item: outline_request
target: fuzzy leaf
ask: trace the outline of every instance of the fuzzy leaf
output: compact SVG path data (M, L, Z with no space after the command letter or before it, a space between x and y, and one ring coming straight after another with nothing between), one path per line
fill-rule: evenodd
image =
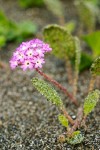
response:
M81 133L80 131L76 131L72 134L71 138L67 138L67 142L73 145L81 143L83 141L84 137Z
M95 91L90 92L86 98L85 97L84 108L84 113L86 116L93 110L97 103L99 99L100 93L100 91L99 90L95 90Z
M56 91L52 88L52 86L44 81L37 78L33 78L32 81L32 83L37 90L43 95L47 98L47 100L51 101L52 103L60 107L64 106L63 105L63 103Z
M45 41L49 43L53 49L52 53L59 58L64 59L66 59L68 57L72 58L74 56L75 52L75 47L74 38L70 35L66 29L58 25L50 25L46 27L45 26L43 34L44 36Z
M59 122L63 125L63 126L68 127L68 121L65 116L60 114L58 117Z
M96 76L100 76L100 55L93 63L91 67L91 73L94 77L94 74Z
M44 0L44 2L47 6L50 11L55 15L59 17L63 16L63 8L62 4L60 0Z

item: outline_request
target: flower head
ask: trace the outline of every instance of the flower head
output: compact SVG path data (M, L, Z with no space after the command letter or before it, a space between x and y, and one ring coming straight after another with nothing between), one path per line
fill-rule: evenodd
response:
M34 65L32 61L28 59L27 59L25 60L24 60L20 67L25 71L25 70L29 69L33 69L34 67Z
M42 68L42 64L46 63L45 62L43 58L38 57L34 59L35 66L34 64L35 68Z
M25 71L25 70L29 69L31 70L37 68L42 68L42 65L45 63L44 58L44 54L47 52L51 51L53 49L49 47L49 44L46 44L42 41L38 39L34 39L26 42L22 42L20 46L17 48L16 48L15 52L14 52L12 57L10 61L10 66L13 70L14 69L19 66L21 68Z

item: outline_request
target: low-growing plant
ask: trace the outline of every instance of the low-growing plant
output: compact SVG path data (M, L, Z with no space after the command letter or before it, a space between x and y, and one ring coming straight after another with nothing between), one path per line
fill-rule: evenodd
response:
M71 51L71 47L73 51L73 43L75 44L74 47L78 50L74 53L79 53L80 47L79 40L76 38L74 38L75 41L72 40L73 38L67 34L66 30L63 30L61 27L60 30L57 26L58 30L58 33L61 29L60 36L60 38L56 39L56 34L52 36L54 41L51 41L51 43L52 49L48 44L38 39L34 39L26 42L22 42L22 44L17 48L16 49L10 61L10 65L13 70L17 67L19 67L25 71L28 69L37 71L38 73L51 83L51 84L50 84L43 80L36 77L35 77L31 80L34 87L43 95L47 98L47 100L54 104L58 107L60 112L58 116L58 121L59 119L60 124L66 128L66 132L58 137L59 142L67 142L74 145L82 142L84 138L84 135L80 132L80 127L85 125L85 122L87 117L94 108L99 100L100 92L98 89L94 90L92 89L86 97L84 101L84 102L83 106L80 106L77 113L77 117L74 121L72 118L68 113L64 104L59 95L56 91L51 85L52 84L61 90L61 91L65 93L76 106L79 106L78 102L74 96L68 90L55 80L48 76L40 70L45 62L44 57L47 52L49 52L54 51L53 53L55 53L54 47L56 50L59 45L62 51L58 52L62 55L60 56L65 59L65 56L68 52L66 46L66 39L68 36L69 40L67 46ZM91 72L93 76L100 75L100 57L95 60L91 67ZM80 54L78 54L76 58L76 64L79 64ZM79 67L76 66L76 73L78 74ZM65 38L64 39L63 34L65 34ZM57 40L59 41L57 45ZM61 41L62 39L62 43L60 43ZM55 40L54 38L55 35ZM63 53L65 54L64 56Z
M44 40L50 44L53 49L52 53L57 57L61 59L65 60L66 67L68 79L69 83L72 84L73 82L74 98L76 95L77 89L77 85L79 70L80 61L81 55L81 51L80 42L78 38L71 35L66 28L63 27L58 25L50 25L46 27L45 27L43 32L44 38ZM73 58L74 56L75 58L75 70L74 79L73 81L72 70L72 66L71 61Z

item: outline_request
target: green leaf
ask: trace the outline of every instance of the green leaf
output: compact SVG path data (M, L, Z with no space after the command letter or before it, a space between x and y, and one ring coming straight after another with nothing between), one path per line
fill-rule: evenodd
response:
M5 15L3 11L0 11L0 35L5 36L6 36L7 39L7 36L9 28L9 21Z
M88 45L89 45L93 52L93 56L96 57L100 55L100 31L95 31L97 32L94 32L85 36L83 36L83 38Z
M64 106L63 105L63 103L56 91L52 88L52 86L44 81L37 78L33 78L32 81L32 83L37 90L43 95L47 98L47 100L51 101L52 103L60 107Z
M35 24L30 21L24 21L22 22L21 22L17 25L19 34L23 36L24 37L28 37L29 35L33 35L37 30L37 28Z
M68 127L68 121L65 116L60 114L58 117L59 122L63 125L63 126Z
M50 11L55 15L59 17L64 15L63 10L64 10L62 4L60 0L44 0L44 2L47 6Z
M8 20L3 11L1 9L0 11L0 23L3 22L5 22L5 24Z
M19 4L22 8L26 8L36 6L40 7L43 6L44 3L43 0L18 0Z
M66 29L58 25L50 25L46 27L45 26L43 34L44 36L45 41L49 43L51 46L53 50L52 53L56 56L62 59L71 58L75 55L75 43L74 38L70 35Z
M6 42L6 40L5 36L2 36L1 34L0 39L0 47L4 46Z
M72 134L71 138L67 138L67 142L73 145L81 143L83 141L84 137L81 133L80 131L76 131Z
M10 20L5 16L4 12L0 11L0 36L6 37L5 38L6 43L8 41L17 41L21 42L24 38L31 36L33 36L37 29L36 25L30 21L26 21L18 23L16 23Z
M91 66L91 74L94 76L100 76L100 55L93 63Z
M80 67L80 71L82 71L86 69L89 69L93 61L93 60L92 56L85 52L82 52L81 57Z
M95 90L95 91L90 92L86 98L85 97L84 108L84 113L86 116L93 110L97 103L99 99L100 93L100 91L99 90Z
M18 29L16 23L9 20L8 25L7 34L6 32L6 37L7 41L11 41L16 40L16 39L18 36Z
M100 0L84 0L92 3L95 5L97 5L99 1Z
M64 26L69 33L72 33L75 29L76 25L75 21L71 21L67 22Z

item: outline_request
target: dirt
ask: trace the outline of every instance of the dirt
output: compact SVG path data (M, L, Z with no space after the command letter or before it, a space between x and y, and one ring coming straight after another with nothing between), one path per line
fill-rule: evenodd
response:
M7 69L0 69L0 150L100 150L100 137L99 118L100 114L99 107L99 102L95 109L88 117L86 122L88 129L87 131L81 130L85 137L83 143L73 146L67 143L59 143L56 138L66 130L62 127L58 121L57 117L59 113L59 111L55 106L48 102L47 102L45 98L38 93L32 85L31 80L32 78L37 76L40 77L35 71L28 71L24 72L19 69L12 71L9 66ZM52 22L54 21L52 17L53 15L45 9L41 8L41 14L40 9L36 8L32 9L23 10L18 6L16 1L12 1L10 0L6 1L4 0L0 0L0 5L2 8L11 19L17 21L21 21L21 20L29 17L32 21L34 13L34 20L38 23L40 28L51 21L48 17L50 13L51 14ZM46 64L44 65L43 72L47 73L50 76L58 81L67 88L69 91L73 89L68 85L67 76L65 71L65 67L64 62L58 59L53 56L46 56ZM80 103L83 103L85 97L87 93L90 76L89 71L85 71L80 74L78 85L78 91L77 98ZM8 43L7 46L0 51L0 59L9 65L9 60L13 51L18 46L14 43ZM74 120L77 112L77 108L71 103L69 98L65 96L57 89L65 105L67 110ZM29 15L32 14L32 16Z

